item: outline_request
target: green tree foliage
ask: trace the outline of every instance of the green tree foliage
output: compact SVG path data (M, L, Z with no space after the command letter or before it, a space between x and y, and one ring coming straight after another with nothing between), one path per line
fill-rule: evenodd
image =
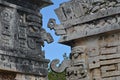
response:
M65 72L60 73L56 73L50 70L49 71L48 76L48 80L66 80L65 77Z

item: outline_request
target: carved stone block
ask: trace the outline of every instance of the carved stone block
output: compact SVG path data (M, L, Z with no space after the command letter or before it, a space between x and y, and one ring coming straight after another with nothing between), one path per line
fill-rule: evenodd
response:
M49 0L45 1L46 0L41 0L39 3L39 0L0 0L0 41L0 64L1 62L0 69L0 80L39 80L44 79L46 80L47 74L47 69L49 61L48 59L45 59L45 55L41 48L44 44L45 39L49 43L53 41L51 35L45 31L44 33L41 33L42 29L42 16L39 12L39 8L40 9L53 3ZM45 34L45 37L41 37L44 36Z
M66 17L63 11L63 8L62 7L55 10L55 11L58 16L58 17L60 20L61 21L65 21L66 19Z
M104 54L102 55L107 54L112 54L117 53L117 47L113 47L109 48L105 48L101 49L101 54Z
M120 32L120 1L118 0L72 0L68 2L62 4L58 9L62 8L63 10L64 15L65 19L63 20L61 20L61 24L56 26L62 26L63 28L66 32L66 34L62 34L63 33L65 33L61 31L61 29L57 29L58 31L56 32L62 32L61 38L60 38L59 42L63 44L67 45L71 47L70 60L69 58L70 64L64 66L66 73L67 73L66 78L68 80L119 80L120 78ZM81 77L82 73L83 72L78 70L82 67L83 68L82 70L85 70L87 76ZM61 18L64 18L59 16L61 16L61 14L60 14L56 14ZM56 64L53 63L51 64L56 65ZM59 67L57 70L57 72L59 68L60 69ZM81 74L78 73L81 72ZM82 64L83 66L80 65Z

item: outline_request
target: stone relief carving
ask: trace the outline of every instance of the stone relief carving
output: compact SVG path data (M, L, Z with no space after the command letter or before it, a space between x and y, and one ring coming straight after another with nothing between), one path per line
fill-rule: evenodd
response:
M71 67L67 68L66 73L67 71L66 76L67 80L72 80L76 79L77 80L85 78L87 75L87 71L85 70L83 65L82 65L78 67Z
M73 47L70 55L71 59L70 57L71 64L70 62L71 65L70 66L66 68L66 79L69 80L84 80L82 79L89 80L94 80L92 79L99 80L110 80L110 79L112 80L117 79L119 80L119 60L120 54L119 56L120 49L119 51L120 47L119 49L120 43L120 33L118 32L117 32L113 34L109 34L93 37L91 37L92 41L93 40L91 44L90 38L89 38L85 38L89 40L85 41L86 42L86 46L77 46ZM54 64L53 62L53 65L56 65L56 63ZM55 70L57 69L52 69ZM78 45L78 43L76 44ZM87 49L86 47L87 45ZM84 44L84 41L83 42Z
M72 1L65 3L64 3L57 9L55 11L58 16L61 21L61 24L60 25L56 24L55 20L53 19L49 21L49 25L47 26L51 26L53 29L53 26L57 26L54 29L56 33L56 34L61 36L61 39L58 41L60 42L72 40L73 38L77 38L81 37L81 38L85 36L90 36L96 34L103 33L108 31L112 31L118 29L119 29L119 15L118 15L120 12L119 12L120 7L115 5L119 4L119 1L111 1L111 2L108 0L107 1L101 0L88 0L84 2L85 1L72 0L74 1ZM77 19L77 17L70 19L66 19L63 17L65 17L63 8L67 6L67 8L74 7L72 6L76 3L77 4L81 3L79 4L88 4L93 6L91 7L93 8L89 9L86 10L90 10L90 12L85 14L86 15L79 16ZM77 9L75 5L75 10L79 11L80 10L82 9L81 8ZM71 31L73 32L70 32L69 28L75 28ZM97 7L99 6L99 8L96 10L97 9L92 9ZM70 10L74 13L76 11ZM62 21L60 18L64 18ZM81 11L79 12L77 13L81 14L79 13L83 11ZM57 29L59 28L61 27L61 29ZM73 16L75 15L70 14ZM76 36L74 35L79 34ZM90 8L90 7L91 6L87 7ZM81 29L78 28L81 27ZM70 17L69 14L68 16ZM72 4L71 6L70 4L71 4ZM72 9L74 8L72 8L70 8ZM83 10L85 10L84 8ZM114 30L113 28L114 26ZM100 7L101 6L101 9ZM114 15L116 16L113 16ZM57 27L58 26L60 27ZM104 27L101 27L102 26Z
M116 76L116 80L118 78L120 78L115 75L117 74L113 74L111 73L116 72L118 71L119 73L118 67L117 69L118 63L116 60L119 58L119 53L118 55L119 51L118 53L119 48L118 48L120 44L119 43L119 33L113 33L115 34L103 35L99 37L99 43L98 41L99 47L99 54L97 55L95 53L91 53L88 55L92 55L95 54L94 56L89 56L89 60L88 58L89 64L89 69L93 71L91 71L92 77L92 79L99 79L103 80L102 79L106 80L109 79L113 79L111 80L115 79ZM111 62L114 61L116 62ZM109 77L108 75L109 73Z
M0 79L3 80L11 80L15 79L20 80L38 80L42 78L43 79L47 77L47 69L49 61L48 59L45 59L45 53L46 52L42 51L42 46L44 45L44 41L46 41L49 43L53 42L53 39L51 35L45 31L42 27L42 16L39 12L40 7L46 6L51 4L53 3L49 0L46 1L42 0L41 0L39 4L36 0L31 2L31 0L1 0L0 3L0 43ZM22 75L26 78L20 77L20 74L24 74ZM8 73L15 73L15 75L7 74ZM6 75L1 73L3 73L6 72ZM26 75L26 74L29 76L28 78ZM18 75L19 75L19 77L17 76ZM8 78L3 78L6 77ZM12 78L9 78L10 77Z
M74 0L61 4L59 8L55 10L56 13L61 22L61 26L62 24L64 28L66 28L76 25L83 23L90 22L97 19L101 19L101 18L113 15L119 13L118 10L120 6L119 5L119 1L115 0L109 1L111 0L89 0L81 1L77 0Z
M43 40L46 41L48 42L46 43L50 43L54 41L51 35L49 34L51 33L48 33L44 30L46 29L41 29L41 34L44 34L42 35L41 35Z
M75 46L77 47L73 47L72 50L71 54L69 55L75 59L78 59L80 57L78 56L84 54L84 52L86 48L85 46Z
M57 64L60 62L58 61L60 60L56 59L52 61L50 65L51 69L56 72L60 72L59 73L64 71L65 69L71 65L71 61L69 60L64 60L61 65L57 67Z
M63 26L61 25L56 24L56 20L51 18L48 23L48 28L52 29L50 30L54 29L55 30L55 34L58 35L62 35L66 34L66 32Z
M16 10L10 9L5 8L5 10L2 6L1 10L2 8L1 14L0 12L1 16L0 14L1 18L1 35L2 33L1 38L4 40L2 41L1 42L1 46L5 47L5 46L10 48L10 44L12 48L13 41L11 37L12 33L11 34L12 26L14 19L13 17L15 16L13 16L15 11Z
M49 25L49 27L52 29L57 28L53 26L62 26L66 33L62 35L60 35L61 37L59 41L60 43L71 46L72 47L71 50L70 57L71 65L65 69L66 73L66 79L69 80L115 80L113 79L119 80L120 78L119 62L120 42L120 31L119 33L120 27L120 15L119 17L120 11L120 1L118 0L71 0L71 1L61 4L60 7L55 10L56 13L61 22L61 24L60 25L56 24L55 20L49 22L54 24ZM54 63L51 64L55 65Z
M114 7L118 6L119 2L120 1L112 0L113 1L107 0L88 0L82 1L76 0L72 0L66 3L63 3L58 10L57 8L56 11L56 12L58 16L61 21L62 22L68 19L71 19L87 15L88 14L92 14L97 12L100 11L108 9L112 7ZM64 15L61 15L62 12ZM62 19L65 18L67 19Z
M78 47L73 47L72 49L72 53L70 55L70 60L64 60L60 65L60 66L56 67L58 66L56 66L58 62L59 64L59 60L57 60L57 59L52 61L51 64L51 69L56 72L61 72L66 71L66 79L69 80L75 80L76 78L76 80L84 78L88 77L87 76L87 67L85 59L81 57L85 55L85 51L86 47L84 46L76 46Z
M66 73L67 71L67 80L72 80L76 79L76 80L80 79L84 79L85 78L86 79L88 74L87 71L88 73L87 68L88 68L86 63L86 59L82 57L85 57L86 55L85 50L86 52L86 47L84 46L75 46L74 48L73 46L70 56L70 58L73 62L72 66L67 68Z

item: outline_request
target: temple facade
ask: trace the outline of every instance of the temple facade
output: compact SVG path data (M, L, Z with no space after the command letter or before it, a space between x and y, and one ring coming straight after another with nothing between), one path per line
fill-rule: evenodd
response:
M71 0L71 1L61 4L60 7L55 10L56 13L61 23L61 24L58 25L55 20L56 19L50 19L48 23L48 27L55 30L56 35L60 36L60 38L59 43L70 46L71 48L71 52L68 60L64 60L61 64L60 66L56 66L59 62L59 60L53 60L51 63L51 67L53 71L57 72L61 72L66 71L66 80L120 80L120 0Z
M42 9L42 8L52 4L53 3L49 0L0 0L0 80L47 80L47 75L48 71L47 71L49 60L47 59L45 59L45 54L43 50L42 52L42 46L44 46L44 41L46 41L49 43L53 41L53 40L50 34L45 31L46 30L42 28L42 14L40 14L40 9Z

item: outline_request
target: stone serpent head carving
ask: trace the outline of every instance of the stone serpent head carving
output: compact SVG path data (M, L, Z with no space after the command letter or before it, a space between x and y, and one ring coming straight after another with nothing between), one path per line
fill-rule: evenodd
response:
M56 59L52 61L50 65L51 69L55 72L59 72L58 73L62 72L68 67L71 65L71 60L64 60L58 67L57 65L60 61L57 59Z

